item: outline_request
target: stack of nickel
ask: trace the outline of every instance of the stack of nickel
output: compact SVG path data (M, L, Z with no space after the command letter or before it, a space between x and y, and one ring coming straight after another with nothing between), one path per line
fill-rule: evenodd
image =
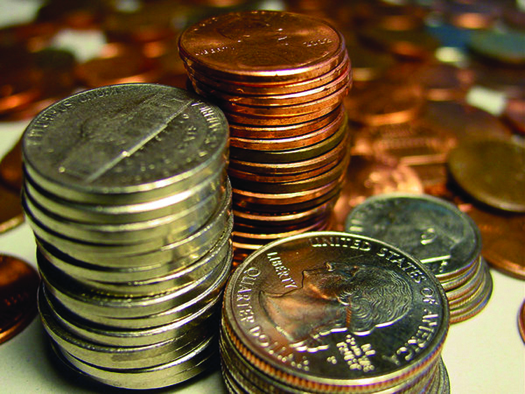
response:
M253 253L237 268L226 287L221 324L220 345L223 373L228 389L233 393L332 393L339 392L362 393L450 393L448 375L441 358L441 352L449 325L449 311L446 296L436 277L416 259L387 243L368 237L340 232L323 231L305 233L272 242Z
M38 243L37 259L43 282L40 292L39 307L44 326L60 358L77 370L108 385L133 389L157 388L181 382L199 373L212 363L217 354L216 333L221 292L231 269L232 256L231 235L232 228L231 189L225 170L228 141L227 123L221 110L182 90L167 86L150 84L124 84L98 88L73 95L45 109L28 126L23 137L24 179L23 206Z
M241 260L252 251L273 240L312 230L319 230L327 227L331 211L339 193L349 158L346 112L341 104L351 85L351 67L342 35L325 21L304 15L274 11L248 11L230 13L210 18L194 25L182 33L179 42L179 53L184 62L194 90L217 104L225 113L230 125L230 158L228 171L233 187L233 206L235 221L233 236L236 261Z
M376 238L395 245L416 258L427 267L437 278L445 290L450 309L450 322L455 323L471 318L482 310L489 300L492 292L492 278L487 264L481 253L482 244L479 228L468 215L462 212L453 204L439 198L423 194L390 193L371 197L355 207L347 217L345 225L346 231Z

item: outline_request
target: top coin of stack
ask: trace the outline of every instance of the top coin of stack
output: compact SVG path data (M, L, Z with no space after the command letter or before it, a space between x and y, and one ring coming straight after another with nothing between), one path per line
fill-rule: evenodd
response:
M40 315L58 355L68 364L94 379L112 386L134 389L158 388L181 382L201 372L214 361L217 351L215 339L221 292L230 271L232 258L231 231L233 226L231 211L231 187L225 173L228 139L227 123L220 109L183 90L167 86L150 84L123 84L103 87L78 93L47 108L30 123L23 137L24 178L22 203L38 244L38 266L43 280L39 300Z
M332 207L339 192L348 159L348 141L345 112L341 104L351 84L351 68L343 36L325 21L304 15L278 11L249 11L231 13L209 18L183 31L179 41L179 51L195 91L216 103L225 113L230 125L230 150L229 175L232 182L235 221L234 242L237 257L242 257L270 241L306 231L326 228Z

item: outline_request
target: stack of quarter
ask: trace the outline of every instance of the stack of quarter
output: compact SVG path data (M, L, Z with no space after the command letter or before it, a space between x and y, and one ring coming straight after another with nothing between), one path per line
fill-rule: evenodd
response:
M233 227L231 208L231 188L226 173L228 138L227 122L221 110L195 95L173 87L151 84L125 84L102 87L78 93L45 109L28 126L23 137L24 172L23 205L38 245L38 266L44 282L40 290L39 307L43 324L60 358L75 369L97 380L112 386L134 389L146 389L168 386L188 379L204 370L216 358L219 301L232 264L231 232Z
M422 263L435 275L445 290L450 309L450 322L455 323L471 318L482 310L489 300L492 292L492 278L487 264L481 253L482 243L479 229L472 219L453 204L439 198L423 194L390 193L371 197L355 207L346 218L345 228L348 232L377 238L394 245L418 259Z
M217 104L225 113L230 125L230 158L228 171L233 187L233 207L235 219L233 238L236 261L240 261L254 250L271 241L300 233L327 228L332 209L339 193L349 159L349 139L347 131L347 116L342 104L351 84L351 67L343 36L325 21L304 15L277 11L248 11L230 13L213 17L198 23L182 32L179 42L179 52L187 70L193 88L196 92Z
M322 231L301 234L272 242L252 253L235 271L225 290L220 340L223 373L228 389L233 393L317 393L344 392L361 393L450 392L448 376L441 358L441 352L449 326L449 311L446 296L438 281L418 260L390 245L372 238L340 232Z

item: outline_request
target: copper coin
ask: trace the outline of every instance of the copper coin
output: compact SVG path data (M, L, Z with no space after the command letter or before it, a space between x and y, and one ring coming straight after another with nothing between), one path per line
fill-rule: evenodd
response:
M248 149L262 151L282 151L296 148L299 146L307 146L315 144L329 137L329 135L337 130L337 124L340 124L346 116L341 110L338 117L331 122L326 127L322 127L311 132L293 137L272 139L268 138L259 139L253 138L248 138L230 137L230 146L234 148Z
M354 89L344 100L348 115L350 120L362 124L370 126L378 126L388 124L408 122L416 117L420 111L424 102L422 86L415 84L392 80L387 81L381 80L372 85L368 84L361 89Z
M344 223L350 211L368 197L384 193L395 192L423 193L423 185L416 172L411 168L405 165L400 164L398 160L384 156L368 156L356 155L351 158L346 174L345 181L342 188L340 196L334 208L334 219L332 230L344 231Z
M0 343L5 342L19 333L30 324L37 313L37 291L40 281L39 276L35 269L27 263L15 257L6 255L0 255L0 316L2 317L0 321Z
M422 29L400 30L390 30L373 27L367 27L358 31L359 35L365 43L377 48L384 50L402 58L417 59L427 59L433 56L434 52L439 46L438 40Z
M336 119L324 129L324 139L310 145L306 145L298 143L291 149L283 150L256 150L233 147L230 148L230 155L231 159L247 161L251 161L265 163L287 163L310 159L325 154L341 143L342 140L346 138L347 134L347 130L346 126L347 116Z
M231 167L228 168L228 174L230 179L237 178L239 182L246 181L253 182L272 183L276 184L304 180L309 179L328 171L337 165L340 161L334 160L321 167L309 171L286 174L268 174L268 175L242 171L236 169Z
M0 234L9 230L19 225L24 222L24 213L23 213L21 201L19 193L7 188L0 183Z
M389 30L409 30L423 26L425 16L427 12L421 7L414 4L401 3L373 2L369 3L365 2L360 2L355 5L354 12L354 17L360 22L365 24L383 28Z
M343 87L347 87L351 81L350 74L346 72L334 80L328 82L328 83L315 88L294 93L275 95L246 95L240 94L232 95L221 91L192 79L193 86L197 92L204 92L204 95L220 103L224 103L225 108L230 108L230 110L235 111L239 108L243 111L243 106L253 107L281 107L293 109L304 107L307 103L322 99L338 91ZM256 109L251 110L256 112Z
M15 191L20 192L23 180L22 161L22 141L21 137L14 146L3 158L0 163L0 175L1 183Z
M499 12L497 3L483 2L448 2L446 5L446 18L448 22L457 27L465 29L487 29L494 25L499 16Z
M525 145L501 139L485 139L465 142L457 146L450 154L448 160L448 167L456 183L468 194L478 201L498 209L515 212L525 212Z
M502 117L506 120L515 131L525 136L525 99L520 100L518 99L509 99L506 104L504 110Z
M216 79L204 73L188 68L187 71L192 80L200 81L202 83L224 92L232 94L263 96L268 95L282 95L295 93L317 88L326 84L336 79L342 75L350 73L350 59L346 53L344 59L334 68L326 73L319 76L302 81L285 83L279 82L269 81L257 84L223 79Z
M525 238L525 215L521 214L511 214L492 210L470 203L463 203L461 209L465 212L475 221L479 228L483 239L482 254L490 265L502 272L521 279L525 279L525 256L523 252L523 241Z
M110 43L105 46L100 56L77 65L75 72L78 78L87 86L92 88L121 83L138 82L156 82L161 74L158 64L152 59L146 58L141 51L133 47L115 43Z
M301 173L318 169L325 166L332 161L339 161L347 154L348 148L348 136L345 140L344 138L340 143L323 154L309 159L291 162L275 163L261 163L230 159L229 168L237 169L242 171L265 175L290 174Z
M467 91L473 83L474 76L471 70L460 68L449 64L441 63L437 63L428 66L424 66L417 71L416 74L411 76L423 86L425 97L429 100L439 101L446 100L462 100L466 95Z
M290 193L314 189L328 183L341 178L343 176L347 166L348 160L343 160L334 167L316 176L300 180L277 183L270 183L254 182L243 180L238 180L233 177L230 178L233 186L239 190L247 190L257 192L267 193L271 192L276 193Z
M311 79L327 73L338 65L345 56L344 38L330 25L322 20L304 15L275 11L247 11L224 14L212 17L190 27L183 32L179 41L180 55L189 67L219 78L244 81L252 81L295 82Z
M322 128L333 122L337 118L341 116L345 110L341 104L335 110L317 118L314 118L306 122L287 125L273 126L266 125L254 126L232 123L229 124L230 131L230 135L232 138L247 139L269 139L292 138L304 135L313 132Z
M518 317L518 328L523 341L525 342L525 300L524 300L521 305Z
M241 99L224 100L215 98L207 92L195 87L195 91L201 95L210 98L220 107L227 112L243 115L248 115L270 117L295 117L306 114L314 113L325 107L333 107L339 105L348 92L349 88L348 84L349 79L344 77L343 82L339 86L338 90L332 92L326 91L327 95L321 95L321 97L310 101L302 102L294 104L278 103L275 105L245 105L240 103ZM309 95L305 98L309 100Z
M523 93L525 90L525 74L522 67L517 67L507 66L493 62L483 61L472 56L471 59L469 68L472 69L475 75L475 84L484 87L504 93L508 97L519 98L523 98Z

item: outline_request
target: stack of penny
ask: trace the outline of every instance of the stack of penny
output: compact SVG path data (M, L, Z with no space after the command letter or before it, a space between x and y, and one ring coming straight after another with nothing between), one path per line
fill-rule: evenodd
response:
M347 217L345 225L346 231L376 238L395 245L413 256L430 269L444 288L450 306L450 322L455 323L471 318L483 310L490 298L492 291L492 278L487 264L481 254L482 244L480 232L473 220L454 205L443 199L424 194L390 193L370 197L353 209Z
M441 359L441 352L449 326L449 311L446 296L438 281L419 261L402 251L377 239L340 232L322 231L301 234L272 242L254 252L236 269L226 287L221 324L220 345L224 380L231 393L319 393L338 392L361 393L450 393L447 371Z
M157 388L181 382L201 372L213 363L217 355L216 331L221 293L231 268L232 257L231 234L232 229L231 188L226 173L228 134L227 122L220 109L183 90L167 86L150 84L124 84L98 88L73 95L45 109L28 126L23 137L24 180L23 203L26 215L36 237L38 266L43 280L39 301L40 315L58 356L74 369L108 385L133 389Z
M179 39L179 51L195 91L218 105L225 113L230 125L230 158L228 171L233 187L233 206L235 221L233 236L236 262L241 260L254 250L271 241L310 230L320 230L326 228L347 167L349 139L347 135L346 116L342 102L348 91L351 79L351 68L343 36L325 21L299 14L274 11L251 11L229 13L205 20L185 30Z

